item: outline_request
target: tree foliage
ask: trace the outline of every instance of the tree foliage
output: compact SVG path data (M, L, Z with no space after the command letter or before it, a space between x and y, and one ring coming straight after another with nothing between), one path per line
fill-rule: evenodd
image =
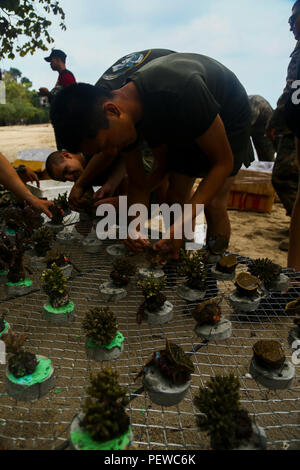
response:
M49 108L40 108L40 102L38 94L35 90L30 90L32 83L27 77L22 77L22 73L18 69L12 68L3 74L3 79L5 83L6 91L6 104L0 104L0 126L19 124L33 124L49 122Z
M65 14L57 0L0 0L0 58L14 59L16 53L23 57L29 52L32 54L39 49L44 51L48 50L46 43L51 44L55 41L50 35L48 31L52 23L49 18L50 14L61 17L59 26L63 30L67 29L64 22ZM21 43L19 41L21 37L26 39Z

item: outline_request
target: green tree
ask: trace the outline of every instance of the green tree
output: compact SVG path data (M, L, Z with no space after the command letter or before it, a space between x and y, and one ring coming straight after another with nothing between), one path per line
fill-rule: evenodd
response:
M64 22L65 14L57 0L0 0L0 58L6 57L10 59L14 59L16 53L22 57L29 53L33 54L38 48L45 51L49 49L44 43L52 44L54 40L50 35L48 31L53 22L49 20L49 15L52 14L60 17L60 28L63 30L67 29ZM21 37L25 38L22 44L18 43Z
M9 73L12 78L13 79L17 81L19 77L20 79L22 75L22 74L20 70L15 68L10 67Z
M6 88L6 104L0 104L0 126L18 124L32 124L49 122L49 110L46 108L41 108L38 95L35 90L30 90L32 84L28 78L22 77L20 81L17 81L23 74L16 69L11 69L9 72L5 72L3 77ZM14 73L17 70L18 74Z

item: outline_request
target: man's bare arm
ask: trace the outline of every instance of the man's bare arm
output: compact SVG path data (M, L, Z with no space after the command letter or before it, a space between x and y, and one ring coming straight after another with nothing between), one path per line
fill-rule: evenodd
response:
M222 187L226 180L230 175L233 169L234 159L232 152L226 133L223 123L219 115L218 115L211 126L209 128L202 136L196 139L196 141L200 148L204 151L212 165L211 169L207 175L199 185L190 202L194 204L207 204L212 200L214 196Z
M53 204L49 201L44 201L37 198L33 195L21 180L7 159L0 152L0 184L3 184L7 189L11 191L22 201L26 201L38 210L44 212L47 216L51 218L52 216L49 210L49 206Z
M292 214L290 229L289 251L288 254L288 267L300 271L300 188L298 184L298 191ZM297 139L297 158L299 170L300 172L300 139Z

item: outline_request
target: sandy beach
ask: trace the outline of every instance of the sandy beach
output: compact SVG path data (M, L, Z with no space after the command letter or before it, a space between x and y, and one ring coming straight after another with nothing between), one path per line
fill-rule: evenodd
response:
M230 210L229 214L232 226L232 235L230 245L231 252L252 258L267 257L285 267L287 263L287 253L280 251L278 247L281 240L287 237L285 232L289 229L290 218L286 216L284 207L279 203L274 203L271 214ZM25 149L46 147L44 148L55 149L55 141L53 129L50 124L41 124L43 125L12 126L0 127L0 151L12 162L16 159L18 152Z

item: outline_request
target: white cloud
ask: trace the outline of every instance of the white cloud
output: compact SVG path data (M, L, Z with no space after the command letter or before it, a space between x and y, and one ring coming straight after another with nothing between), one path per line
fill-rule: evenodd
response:
M130 52L151 47L167 48L180 51L202 53L216 58L233 70L250 93L262 94L274 105L283 88L290 54L295 44L287 22L292 3L282 0L210 0L203 2L197 0L163 0L151 0L115 0L105 5L101 2L94 0L88 0L84 3L80 0L60 0L61 5L66 11L67 32L61 32L56 26L52 31L56 39L55 46L65 50L69 56L67 64L79 80L94 83L105 70L118 58ZM35 89L41 86L54 87L56 75L43 60L45 53L40 53L10 62L4 61L4 67L15 66L33 81Z

